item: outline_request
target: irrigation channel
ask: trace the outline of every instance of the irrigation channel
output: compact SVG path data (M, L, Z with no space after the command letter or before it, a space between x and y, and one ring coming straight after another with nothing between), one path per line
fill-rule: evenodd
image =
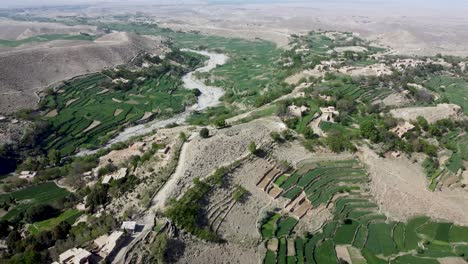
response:
M185 122L189 115L195 111L202 111L210 107L216 106L220 103L220 99L224 93L223 89L218 87L210 86L205 85L203 81L198 80L193 74L197 72L208 72L220 65L225 64L228 58L226 55L204 51L200 51L188 49L182 49L182 51L188 51L203 55L209 58L205 63L205 66L197 69L184 75L182 79L185 88L193 90L194 89L198 89L201 93L196 104L188 108L183 112L176 115L168 119L160 120L155 120L142 124L126 128L114 138L109 141L103 148L107 148L116 143L126 141L133 137L147 134L156 129L161 128L174 123L181 124ZM94 150L82 150L76 155L82 156L96 153L99 149Z

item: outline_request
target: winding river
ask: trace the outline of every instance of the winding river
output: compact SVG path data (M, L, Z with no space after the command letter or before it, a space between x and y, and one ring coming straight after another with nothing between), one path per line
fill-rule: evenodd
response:
M228 58L226 55L222 54L212 53L205 51L199 51L187 49L182 49L182 51L188 51L203 55L209 58L205 63L205 66L197 69L184 75L182 79L185 88L190 89L199 89L201 93L196 104L188 108L183 112L176 115L168 119L162 120L155 120L142 124L126 128L125 130L120 133L114 138L109 141L103 148L107 148L116 143L126 141L132 137L144 135L149 133L156 129L161 128L174 123L181 124L185 122L189 115L195 111L200 111L219 105L220 99L224 93L223 89L218 87L208 86L194 76L194 73L199 72L208 72L220 65L225 64ZM99 149L95 150L85 150L81 151L76 155L81 156L96 153Z

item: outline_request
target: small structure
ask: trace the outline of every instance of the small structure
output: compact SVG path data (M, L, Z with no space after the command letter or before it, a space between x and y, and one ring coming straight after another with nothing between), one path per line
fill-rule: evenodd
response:
M34 178L37 174L37 172L29 171L21 171L19 177L21 179L25 179L29 180Z
M304 92L299 92L293 96L295 97L293 98L305 98L306 97L306 93Z
M392 157L395 158L399 158L401 156L401 152L397 151L393 151L391 154Z
M121 83L126 84L130 81L129 80L122 78L116 78L118 79L114 79L112 82L112 83L117 84Z
M171 148L168 146L165 147L161 149L158 149L158 153L161 154L167 154L170 150Z
M109 235L105 235L101 236L94 240L94 243L97 249L98 253L98 255L105 259L109 256L114 254L117 249L118 251L118 249L125 237L125 233L121 231L115 231Z
M128 169L126 168L122 168L113 173L105 176L104 177L102 181L102 184L109 184L111 180L118 180L126 177L127 175Z
M86 206L85 203L80 203L76 205L75 208L80 211L84 211L86 210Z
M166 140L168 137L164 135L158 135L156 138L156 142L159 144Z
M320 97L323 101L324 100L328 102L332 100L332 97L331 96L319 94L319 99Z
M88 263L88 259L92 254L89 252L81 248L72 248L59 255L59 263L64 264L81 264Z
M129 231L132 235L135 231L136 225L136 222L134 221L124 221L121 226L121 229L125 231Z
M3 122L7 120L5 116L0 115L0 122Z
M288 106L288 112L292 115L297 117L301 117L302 116L308 111L309 111L309 108L305 106L299 106L301 107L294 105L290 105L292 106Z
M409 131L415 128L416 127L407 121L406 121L402 124L400 124L396 126L397 127L391 129L390 131L394 133L400 138L401 138Z
M330 122L334 122L334 117L338 115L339 115L339 111L336 110L334 106L330 106L326 107L321 107L320 109L322 113L321 118L322 121Z

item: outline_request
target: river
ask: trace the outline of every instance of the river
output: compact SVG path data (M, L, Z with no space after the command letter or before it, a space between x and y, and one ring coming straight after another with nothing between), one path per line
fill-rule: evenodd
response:
M226 55L222 54L213 53L205 51L199 51L187 49L182 49L182 51L188 51L203 55L209 58L205 63L205 66L188 73L181 78L186 89L198 89L201 93L196 104L189 107L183 112L176 115L170 118L162 120L155 120L142 124L126 128L114 138L109 141L103 148L107 148L116 143L126 141L132 137L144 135L149 133L156 129L161 128L173 123L182 124L186 121L190 114L196 111L202 111L210 107L216 106L220 104L220 99L224 93L223 89L218 87L210 86L205 85L203 81L198 80L193 74L197 72L208 72L220 65L225 64L228 58ZM92 154L96 153L99 149L95 150L82 150L76 155L80 156Z

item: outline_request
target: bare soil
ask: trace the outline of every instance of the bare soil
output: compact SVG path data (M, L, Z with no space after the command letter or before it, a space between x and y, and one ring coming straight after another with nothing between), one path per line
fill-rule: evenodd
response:
M388 158L381 158L367 147L361 147L358 154L361 160L365 163L370 174L371 181L370 186L371 193L376 200L382 212L386 214L389 218L404 221L411 217L422 215L426 215L438 220L444 220L464 225L468 225L468 212L460 208L467 208L468 204L468 192L460 189L451 190L447 189L440 191L432 192L428 190L427 186L428 182L422 168L418 163L414 163L405 157L396 159Z

